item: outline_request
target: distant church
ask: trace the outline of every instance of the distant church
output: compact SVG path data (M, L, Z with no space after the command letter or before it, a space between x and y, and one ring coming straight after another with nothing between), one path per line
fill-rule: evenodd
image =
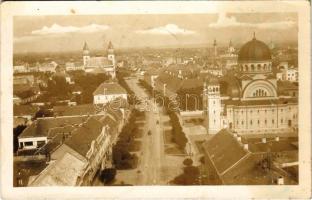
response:
M113 78L117 77L116 76L116 63L113 46L111 42L109 42L107 50L107 56L97 56L91 57L90 54L89 48L86 42L85 41L83 48L83 66L85 71L91 73L105 73Z
M256 39L255 34L253 39L242 46L238 54L238 62L239 72L236 74L230 74L225 76L220 79L212 78L205 83L203 94L204 109L207 117L207 127L209 133L215 133L224 128L228 128L241 134L289 132L297 128L298 122L298 98L283 94L280 89L282 86L273 75L272 68L272 59L270 49L265 43Z

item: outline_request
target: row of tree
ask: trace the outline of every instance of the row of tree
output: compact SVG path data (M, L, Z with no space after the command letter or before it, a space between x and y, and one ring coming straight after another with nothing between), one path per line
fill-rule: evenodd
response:
M116 144L113 148L113 161L117 169L131 169L136 168L138 160L137 154L129 153L133 150L133 146L138 133L138 131L137 127L135 123L137 117L144 115L144 113L139 111L135 109L133 109L130 115L129 119L127 123L123 128L120 134L119 135L118 140Z
M171 100L167 97L162 96L160 92L155 91L155 97L160 96L164 99L164 106L166 110L166 112L169 116L170 118L170 122L172 126L172 138L173 142L177 144L181 150L184 150L187 142L187 139L184 132L182 128L178 117L176 111L170 108L169 103L173 100ZM139 82L142 87L144 87L151 95L152 93L152 88L149 84L142 80Z

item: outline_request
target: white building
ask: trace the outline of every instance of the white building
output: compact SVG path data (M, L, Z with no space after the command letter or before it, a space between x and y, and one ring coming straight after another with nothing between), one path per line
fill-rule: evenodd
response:
M298 77L298 69L293 67L292 65L290 68L287 62L282 62L276 67L278 68L278 72L276 74L276 78L279 80L285 81L298 82L299 78Z
M118 98L121 98L127 100L127 94L126 90L117 83L115 82L106 83L104 82L93 92L94 100L94 104L105 104Z

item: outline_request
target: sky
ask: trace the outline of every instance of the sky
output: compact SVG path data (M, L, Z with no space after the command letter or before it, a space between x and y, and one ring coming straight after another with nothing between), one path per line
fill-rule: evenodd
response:
M239 45L250 40L255 32L258 39L268 43L272 40L274 43L291 42L297 41L298 28L297 13L228 13L222 12L213 14L165 14L157 15L153 14L125 15L96 15L56 16L22 16L14 17L14 53L35 52L51 52L74 51L81 50L85 41L88 43L90 50L97 50L106 49L110 40L116 49L129 48L152 47L163 47L178 46L182 48L191 45L208 46L212 44L215 38L220 46L228 44L230 39L234 45Z

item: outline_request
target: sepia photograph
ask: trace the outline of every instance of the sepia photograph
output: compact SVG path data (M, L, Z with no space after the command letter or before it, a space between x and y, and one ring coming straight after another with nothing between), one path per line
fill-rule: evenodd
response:
M310 35L301 36L310 25L308 12L298 13L300 7L310 7L302 1L294 4L281 1L280 7L270 8L270 2L258 2L260 7L243 2L224 2L217 4L216 9L210 9L213 2L184 2L188 5L206 5L207 11L180 11L179 2L171 2L168 9L156 9L161 6L166 7L166 2L124 2L131 8L114 12L120 3L100 4L107 12L96 9L96 4L85 4L91 7L82 8L73 3L55 12L47 9L47 5L21 4L9 4L4 8L22 12L16 15L10 15L11 39L10 50L11 66L2 66L10 69L9 74L2 70L1 77L9 76L5 85L1 82L1 91L8 90L5 100L6 109L2 103L1 118L11 118L8 122L2 121L11 149L2 149L1 153L11 157L8 167L13 174L7 174L11 189L27 188L36 189L70 186L104 189L111 188L137 188L129 186L168 186L168 191L175 186L249 186L300 187L304 184L303 194L310 194L311 165L310 156L310 46L301 46L306 41L310 42ZM135 4L142 5L142 10L133 8ZM146 8L155 3L154 9ZM10 115L4 114L7 108ZM236 9L229 9L232 4Z

